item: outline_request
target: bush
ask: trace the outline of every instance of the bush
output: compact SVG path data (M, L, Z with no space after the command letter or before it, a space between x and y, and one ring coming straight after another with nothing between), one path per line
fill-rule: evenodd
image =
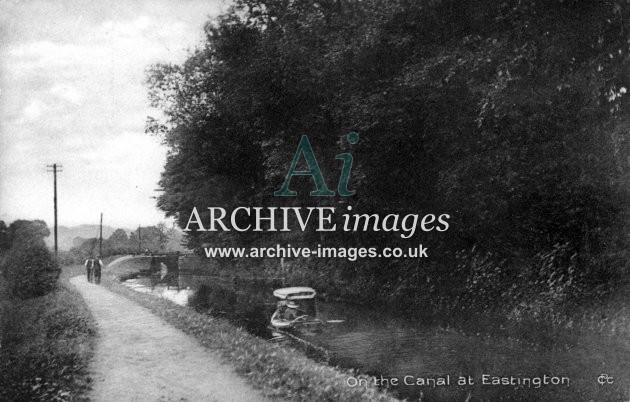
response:
M2 272L8 284L9 292L15 296L23 299L42 296L54 289L61 271L59 266L50 252L44 244L37 242L15 243L2 262Z

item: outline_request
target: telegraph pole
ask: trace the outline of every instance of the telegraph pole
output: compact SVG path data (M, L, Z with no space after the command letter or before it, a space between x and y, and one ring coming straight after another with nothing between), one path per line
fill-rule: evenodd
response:
M55 258L58 254L58 247L57 214L57 172L61 172L62 165L57 165L56 163L52 165L47 165L48 168L53 168L47 172L53 172L54 182L54 246Z
M102 234L102 227L103 217L103 213L101 213L100 218L100 226L99 245L99 255L102 259L102 239L103 241Z
M139 224L138 229L138 254L142 253L141 252L141 228Z

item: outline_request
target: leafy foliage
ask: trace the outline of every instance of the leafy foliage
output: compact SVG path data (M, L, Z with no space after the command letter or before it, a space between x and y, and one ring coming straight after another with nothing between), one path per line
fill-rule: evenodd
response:
M19 244L11 248L3 262L2 269L4 276L7 281L12 292L16 296L24 299L27 298L41 296L53 290L60 273L60 268L52 255L45 245L34 243L23 245Z
M222 16L206 25L204 43L181 65L155 65L147 73L151 104L163 111L164 119L149 118L147 132L161 136L171 150L160 182L165 191L157 204L184 227L193 207L271 204L273 191L279 188L300 135L308 134L317 155L336 155L340 150L353 152L355 164L350 185L358 192L349 202L363 212L447 212L454 218L449 233L429 239L433 252L449 270L420 265L413 261L381 261L377 264L365 263L359 271L350 262L339 262L333 270L335 275L353 272L356 283L377 284L386 289L425 289L451 299L458 291L474 295L485 282L490 299L512 296L490 290L513 282L515 267L522 279L514 282L526 287L559 275L568 266L552 265L542 274L534 269L541 257L561 247L564 254L575 257L564 262L580 272L567 290L572 296L620 276L629 261L619 253L627 247L629 148L626 92L630 83L627 22L630 12L628 2L560 0L456 1L319 1L305 2L242 0ZM327 234L292 234L291 241L310 240L369 245L392 241L375 233L356 234L350 239L339 232ZM243 245L258 240L251 233L191 234L190 247L206 242ZM309 199L310 180L294 183L301 197L272 201L289 205L340 205L342 198ZM321 157L319 162L326 177L338 177L337 160ZM350 146L342 138L351 129L362 135L359 144ZM448 256L461 251L478 256L463 264Z
M53 290L60 273L60 268L54 257L45 245L44 240L50 233L45 223L39 220L31 221L17 220L8 227L8 239L6 243L11 245L8 251L3 257L0 264L0 269L6 281L10 293L23 299L41 296Z
M44 221L40 220L35 220L31 221L25 220L17 220L12 222L8 228L7 232L9 248L14 245L18 244L43 243L43 238L50 236L50 231Z
M174 228L168 228L163 222L156 225L139 228L140 234L140 244L138 238L138 231L133 231L128 234L124 229L117 229L107 239L103 239L102 248L102 257L127 254L132 254L148 250L151 252L160 252L177 250L177 244L172 244L178 238L178 234ZM99 255L99 239L95 238L85 239L78 246L73 248L63 255L64 260L68 263L82 263L89 257Z
M11 238L9 230L4 221L0 221L0 254L1 254L9 249L10 249L11 243Z

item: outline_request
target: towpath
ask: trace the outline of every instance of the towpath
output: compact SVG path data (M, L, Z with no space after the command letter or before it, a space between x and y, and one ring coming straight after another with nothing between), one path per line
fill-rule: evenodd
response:
M220 362L220 357L205 348L194 339L168 324L141 306L100 286L88 283L83 275L71 279L93 313L99 331L92 369L94 381L90 400L95 401L260 401L265 399L261 394L237 375L231 367Z

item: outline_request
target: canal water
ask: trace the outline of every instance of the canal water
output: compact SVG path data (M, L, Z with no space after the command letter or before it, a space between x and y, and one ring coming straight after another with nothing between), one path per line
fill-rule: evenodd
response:
M335 322L310 327L306 330L291 333L286 341L309 350L314 357L345 368L354 368L374 382L401 398L426 401L630 401L630 345L624 340L587 335L542 346L520 341L500 333L465 333L444 325L448 317L435 320L407 318L411 315L372 306L318 301L317 306L319 320ZM236 281L210 276L180 274L168 287L164 285L151 286L151 277L137 277L124 283L138 291L153 293L210 314L226 317L251 332L267 339L280 339L269 326L269 319L277 305L271 291L281 286L279 282L241 279ZM364 380L349 379L347 387L363 386Z

